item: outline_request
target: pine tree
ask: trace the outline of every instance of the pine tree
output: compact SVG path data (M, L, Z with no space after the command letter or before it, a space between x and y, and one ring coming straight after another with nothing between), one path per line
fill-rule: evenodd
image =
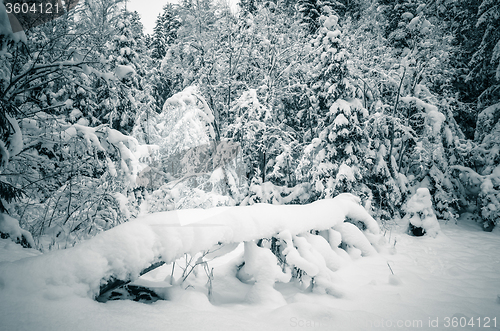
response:
M163 14L158 15L155 26L151 46L153 50L152 57L156 59L163 59L166 54L168 48L177 38L178 29L181 25L181 20L177 12L178 8L172 4L168 4L163 7Z
M124 12L116 24L116 31L113 37L105 45L104 54L106 61L104 66L100 72L94 72L100 77L96 91L99 105L97 112L98 118L101 122L108 123L114 128L126 133L131 132L138 112L145 106L149 107L147 96L142 93L142 78L139 73L144 74L143 64L143 58L145 54L143 42L142 27L138 23L133 13ZM113 72L113 77L101 72Z
M349 80L349 73L347 69L347 51L342 48L341 35L338 24L338 16L331 15L323 21L323 25L318 34L313 40L313 46L316 51L309 77L310 81L309 96L310 103L309 116L315 121L313 135L317 135L305 149L296 172L298 180L312 183L315 198L332 197L343 192L364 193L367 189L362 185L366 170L364 161L366 157L368 138L361 125L369 114L356 97L356 90Z
M249 15L253 15L255 14L257 10L257 6L258 0L241 0L238 2L238 6L241 8L242 16L245 17Z
M323 15L327 16L332 15L336 15L338 16L343 14L345 9L345 5L335 0L299 0L297 4L298 11L301 17L301 22L308 32L312 34L316 32L318 28L321 28L320 16Z
M471 70L468 76L469 80L473 80L477 76L481 82L484 89L478 99L478 106L480 109L500 101L500 9L500 5L497 1L491 0L483 0L478 10L478 18L476 27L484 31L481 42L478 49L473 55L470 61L469 66Z

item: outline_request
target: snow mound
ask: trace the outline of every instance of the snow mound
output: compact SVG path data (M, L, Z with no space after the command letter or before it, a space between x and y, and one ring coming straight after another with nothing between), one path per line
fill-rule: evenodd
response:
M423 234L427 234L434 237L440 232L440 226L432 206L431 194L427 188L419 188L407 203L405 209L407 213L404 219L408 222L410 227L420 228L423 230Z
M255 281L255 283L247 294L246 299L250 303L264 304L278 306L284 306L286 302L281 293L274 289L274 285L276 281L288 282L292 274L285 274L278 265L276 256L270 250L263 248L257 246L254 241L244 243L244 257L245 263L239 273L245 273L252 276Z

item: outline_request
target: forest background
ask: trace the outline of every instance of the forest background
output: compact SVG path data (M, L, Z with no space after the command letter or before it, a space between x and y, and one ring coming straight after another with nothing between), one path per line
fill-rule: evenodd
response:
M483 229L492 231L500 216L500 5L495 0L369 1L353 0L241 1L235 15L226 5L206 0L188 0L166 5L157 20L153 35L144 35L138 13L125 11L120 1L96 0L82 2L72 11L55 20L14 34L8 25L5 5L0 4L0 211L3 215L2 237L10 236L27 246L43 250L67 247L146 212L227 205L245 205L263 202L278 204L302 204L348 192L358 195L365 207L385 229L391 229L406 215L406 203L419 187L428 187L438 219L455 222L462 212L474 213ZM15 233L6 217L17 219L26 233Z

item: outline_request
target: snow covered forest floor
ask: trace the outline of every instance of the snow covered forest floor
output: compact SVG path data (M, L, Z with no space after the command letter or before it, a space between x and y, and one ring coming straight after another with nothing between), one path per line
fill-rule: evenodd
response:
M332 330L373 330L389 328L405 330L428 330L432 329L479 330L490 326L489 330L499 330L500 292L500 231L498 227L491 233L480 230L473 220L464 216L459 223L441 224L442 232L436 237L414 237L401 233L392 233L389 244L389 233L385 233L386 243L381 253L353 260L335 273L335 282L344 294L341 298L302 291L292 284L276 283L275 287L287 301L282 305L247 302L243 300L250 286L237 281L224 267L239 249L211 262L214 269L213 290L216 295L209 301L206 294L194 288L182 289L163 281L170 275L171 266L165 265L142 277L137 283L162 288L167 299L148 304L126 300L99 303L90 298L77 295L78 289L55 286L48 281L35 288L29 284L37 274L51 273L37 263L41 253L31 249L25 249L9 240L0 240L0 260L24 265L26 273L16 275L19 281L14 288L7 287L1 282L0 322L2 330L196 330L293 330L297 329ZM1 271L14 269L10 264L1 263ZM64 262L59 268L65 269Z

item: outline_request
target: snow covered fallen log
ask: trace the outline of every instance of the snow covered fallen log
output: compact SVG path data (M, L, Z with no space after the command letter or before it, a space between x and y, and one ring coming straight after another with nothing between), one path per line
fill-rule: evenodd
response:
M44 288L43 295L52 298L57 298L73 292L81 296L95 297L99 292L100 286L110 279L119 279L125 281L136 279L144 269L159 261L170 263L186 254L194 255L199 252L206 251L220 243L248 242L264 238L270 238L284 232L294 236L306 233L311 230L321 231L336 228L342 233L340 225L348 218L363 223L367 233L377 237L380 231L377 223L359 203L359 199L351 194L342 194L332 199L321 200L307 205L279 205L257 204L251 206L221 207L206 210L200 209L182 210L149 214L104 232L70 249L50 252L35 258L23 260L0 267L0 284L7 288L23 288L31 292ZM367 242L355 242L356 235L351 234L352 245L367 254L373 252L365 246ZM189 224L182 226L180 220L189 220Z

